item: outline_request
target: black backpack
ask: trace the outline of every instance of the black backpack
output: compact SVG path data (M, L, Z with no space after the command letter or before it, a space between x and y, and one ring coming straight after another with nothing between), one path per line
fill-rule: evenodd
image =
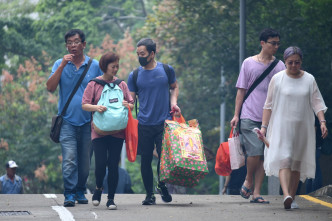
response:
M138 74L139 68L138 68L133 71L133 81L136 89L135 94L136 92L136 96L138 96L138 89L137 84ZM170 69L168 64L163 64L163 67L166 73L168 80L169 85L171 84L170 81ZM137 99L135 99L135 107L136 117L137 115Z

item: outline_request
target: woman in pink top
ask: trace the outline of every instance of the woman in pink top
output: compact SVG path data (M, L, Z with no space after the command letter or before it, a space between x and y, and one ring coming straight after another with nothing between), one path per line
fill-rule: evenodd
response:
M118 181L118 167L125 134L124 130L114 134L105 136L97 134L92 125L91 127L91 133L92 145L95 155L95 165L96 187L92 199L93 205L98 206L100 202L103 188L103 180L106 173L106 165L108 168L108 200L106 206L110 209L115 209L117 208L114 202L114 197ZM101 113L106 111L107 107L98 104L104 86L101 85L91 80L88 84L84 92L82 103L83 110L91 112L97 112ZM99 65L104 74L97 78L111 84L117 79L116 75L119 68L119 56L112 52L110 52L103 55L99 61ZM124 95L123 105L132 109L134 101L130 94L126 83L123 80L118 86L120 87Z

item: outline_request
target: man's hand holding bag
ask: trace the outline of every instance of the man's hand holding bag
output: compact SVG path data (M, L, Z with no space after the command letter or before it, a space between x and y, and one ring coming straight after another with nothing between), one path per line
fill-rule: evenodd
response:
M241 147L239 134L240 133L236 132L235 128L232 128L232 130L230 138L228 138L229 149L230 159L231 169L233 170L238 169L243 166L245 165L245 158L242 147Z

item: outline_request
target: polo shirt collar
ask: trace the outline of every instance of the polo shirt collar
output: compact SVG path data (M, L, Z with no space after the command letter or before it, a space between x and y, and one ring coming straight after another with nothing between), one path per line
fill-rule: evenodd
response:
M86 66L87 65L90 58L90 57L85 54L84 57L85 55L85 59L82 65L82 66ZM74 64L70 61L68 63Z
M17 175L15 174L14 180L19 181L19 179ZM6 173L5 178L7 180L11 180Z

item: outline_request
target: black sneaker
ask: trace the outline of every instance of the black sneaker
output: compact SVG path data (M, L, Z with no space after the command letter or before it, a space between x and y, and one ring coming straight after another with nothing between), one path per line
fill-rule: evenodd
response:
M113 199L108 199L108 200L106 205L109 210L116 210L117 208L116 204L115 204Z
M92 203L94 206L98 206L100 204L102 192L102 189L95 189L94 193L92 197Z
M155 205L156 203L156 199L153 193L152 195L148 196L148 194L143 202L142 200L142 205Z
M172 200L172 196L170 195L166 186L165 183L163 183L159 182L156 188L157 192L161 195L162 200L167 203L171 202Z

